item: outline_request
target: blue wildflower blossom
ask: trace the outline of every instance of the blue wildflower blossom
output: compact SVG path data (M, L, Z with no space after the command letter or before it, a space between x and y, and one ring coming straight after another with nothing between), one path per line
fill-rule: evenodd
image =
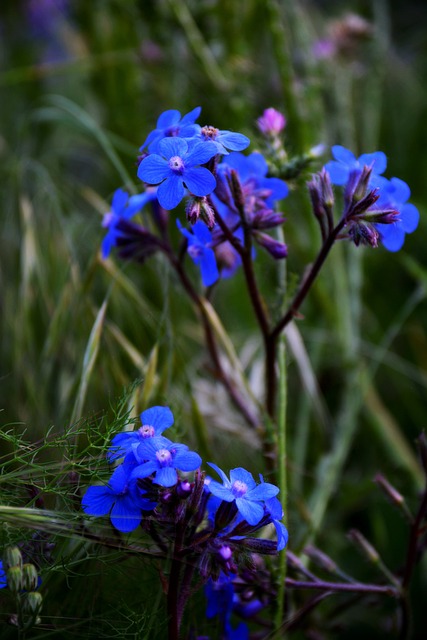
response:
M227 640L247 640L249 637L249 631L247 625L241 622L235 630L231 624L231 616L233 611L235 591L233 581L234 575L225 575L222 571L219 577L215 582L211 577L205 585L205 594L207 601L206 617L209 619L218 616L222 624L223 630L223 637Z
M278 178L271 177L267 177L268 169L268 164L264 157L259 152L254 152L247 156L240 153L232 153L222 160L218 168L219 175L232 169L237 172L242 186L246 212L260 210L258 209L270 210L274 208L275 201L283 199L288 195L289 191L288 187L284 181Z
M230 480L218 466L212 463L208 463L218 474L222 478L223 484L212 480L209 484L209 489L211 493L226 502L235 502L240 515L245 519L248 524L255 525L260 522L264 515L264 511L263 502L275 496L279 493L279 488L272 484L264 482L257 486L252 474L242 468L235 468L230 471Z
M171 442L162 436L156 437L148 438L135 449L135 454L138 460L143 463L136 466L131 475L131 479L142 479L154 474L154 478L153 482L164 487L173 487L178 481L177 469L186 472L195 470L201 465L202 459L197 453L190 451L186 445Z
M102 256L104 259L108 257L113 247L117 245L117 239L121 236L121 232L117 227L118 223L123 219L127 220L131 218L147 204L156 198L156 191L150 191L137 195L129 197L128 193L121 189L117 189L114 194L111 207L111 211L104 215L102 226L107 228L107 233L103 240L101 247L102 251Z
M216 145L217 153L223 155L228 155L228 151L241 151L247 148L250 143L250 139L242 134L225 130L220 130L212 126L206 126L201 128L200 132L195 137L196 140L211 141Z
M142 426L135 431L120 433L115 436L112 440L107 457L110 461L122 457L130 450L148 438L161 435L167 429L173 425L174 419L173 415L169 407L156 406L142 412L140 416Z
M203 285L207 287L215 283L219 277L219 273L214 252L212 246L212 234L205 224L201 221L196 222L192 228L193 233L182 227L181 223L177 219L177 225L181 233L187 238L188 244L187 251L194 263L200 267L201 271Z
M282 506L279 500L275 497L265 500L265 508L270 517L269 520L274 526L276 530L277 538L277 551L281 551L286 547L288 540L288 532L285 526L281 521L284 515Z
M153 185L159 185L157 192L157 197L160 204L165 210L170 210L176 207L185 195L184 186L195 196L205 196L211 193L216 185L216 180L212 173L206 168L201 166L217 154L217 147L212 143L208 142L195 144L189 148L187 141L181 138L172 137L161 139L157 147L158 153L154 153L143 159L138 168L138 177L147 183Z
M167 110L160 115L157 121L156 129L150 133L140 149L148 148L150 152L157 152L158 143L165 137L173 137L178 136L182 138L191 138L200 131L200 126L194 124L201 112L201 107L197 107L181 118L181 113L176 110Z
M390 180L383 178L377 182L380 189L380 197L376 205L380 208L383 206L389 206L395 209L399 212L399 218L390 224L375 223L375 227L380 233L382 243L387 250L395 252L402 248L405 238L405 233L412 233L417 228L420 216L417 208L412 204L407 202L410 196L410 189L406 182L395 177Z
M380 151L361 155L357 160L353 153L349 150L340 145L334 145L331 150L335 159L327 163L324 168L328 171L332 183L336 185L344 185L348 182L351 172L357 170L362 170L365 165L371 167L374 175L380 175L385 171L387 164L387 159L384 153Z
M142 497L142 491L137 487L136 482L129 479L129 472L123 464L115 469L107 486L90 486L83 497L82 502L82 508L88 515L97 516L104 516L109 514L113 526L120 531L126 533L130 532L137 528L142 518L142 511L151 511L157 504Z
M0 589L3 588L7 587L7 581L6 572L4 571L3 564L3 563L0 559Z

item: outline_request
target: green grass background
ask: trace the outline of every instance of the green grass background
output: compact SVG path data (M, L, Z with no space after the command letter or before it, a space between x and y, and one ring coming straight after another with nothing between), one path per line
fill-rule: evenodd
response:
M201 123L242 132L252 139L251 151L261 147L254 123L265 108L273 106L287 114L287 151L297 155L318 144L344 144L357 154L381 149L389 156L388 176L398 176L409 183L421 216L419 227L398 254L368 248L336 247L303 309L304 317L297 325L309 359L288 348L289 530L294 551L311 539L358 579L376 581L382 577L360 557L345 535L356 526L377 547L393 571L403 565L408 530L399 514L386 502L372 479L381 470L414 507L423 479L414 441L425 426L427 371L426 299L427 275L426 257L427 93L427 7L421 2L299 2L267 0L73 0L67 13L59 14L51 34L34 32L24 1L3 0L0 9L0 219L2 244L0 254L0 390L3 431L23 432L31 443L42 441L51 426L56 434L69 431L84 416L101 441L123 388L138 380L128 401L134 415L151 404L169 403L177 418L177 433L208 456L221 450L220 467L243 465L258 473L261 463L259 444L212 380L197 318L164 261L156 258L141 267L100 260L101 221L116 187L139 190L135 163L139 147L163 110L175 107L183 113L202 105ZM113 624L122 631L109 630L110 587L117 578L108 557L84 561L94 550L69 548L52 576L46 608L69 637L162 637L149 615L161 606L158 593L140 611L132 598L120 600ZM254 319L240 273L217 288L213 301L257 395L260 391L259 372L262 357ZM307 263L314 259L320 242L304 187L308 172L293 183L290 197L284 203L289 282L294 284ZM381 618L375 610L332 618L341 599L321 606L308 625L329 637L391 636L395 619L390 603L380 602ZM372 34L357 40L346 54L319 61L313 54L313 43L327 36L329 23L351 11L361 15L371 23ZM259 251L256 268L263 293L273 308L281 299L275 265ZM146 594L159 581L153 567L121 562L121 582L131 588L143 571ZM426 596L426 562L416 573L412 594L415 602L414 637L421 637L422 603ZM17 480L17 496L28 503L24 488L32 471L11 461ZM52 478L64 450L54 447L40 456ZM82 606L75 594L89 570L96 586ZM330 469L328 452L336 462L327 492L324 469ZM4 460L13 451L13 439L2 443ZM305 386L311 374L318 384L312 396ZM80 452L92 443L82 434ZM105 561L103 587L99 583L99 570ZM59 508L54 490L48 506ZM15 534L6 526L5 541Z

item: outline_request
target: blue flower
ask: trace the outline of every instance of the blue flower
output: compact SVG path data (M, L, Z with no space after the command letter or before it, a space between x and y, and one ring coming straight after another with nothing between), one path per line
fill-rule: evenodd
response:
M175 485L178 480L177 469L186 472L195 470L200 466L202 461L199 455L195 452L189 451L186 445L171 442L162 436L148 438L135 449L135 454L138 460L143 463L136 466L131 475L131 479L142 479L154 474L155 478L153 482L165 487L170 487Z
M222 486L219 482L213 481L209 482L209 489L213 495L218 497L227 502L231 502L235 501L238 511L248 524L255 525L260 522L264 515L264 511L263 502L275 496L280 492L277 486L264 482L257 486L252 474L242 468L235 468L230 471L230 480L218 466L212 463L208 463L218 474L223 482Z
M187 252L196 265L200 266L203 285L207 287L212 285L218 280L219 276L218 268L216 262L215 254L212 248L212 234L203 222L199 221L194 224L192 228L193 233L182 227L181 223L177 219L177 225L181 233L187 238L188 244Z
M344 185L348 182L351 172L357 170L362 170L364 166L372 166L373 175L380 175L385 171L387 164L387 159L384 153L380 151L367 154L363 154L357 159L351 151L339 145L332 146L332 153L335 159L327 163L324 168L328 171L332 183L336 185Z
M200 126L194 124L201 112L201 107L197 107L182 117L179 111L175 110L168 110L162 113L158 119L156 129L150 133L140 149L142 150L148 146L150 152L157 152L158 142L166 137L173 137L178 136L182 138L191 138L200 131Z
M419 221L419 214L418 210L414 205L406 202L410 196L410 190L408 184L397 178L392 178L389 180L382 178L377 180L380 188L380 197L376 205L379 209L386 205L399 211L399 218L390 224L384 224L378 223L374 225L380 233L382 243L387 250L394 252L400 250L403 245L406 233L412 233L417 228Z
M284 515L282 506L279 500L275 497L265 500L265 506L266 510L270 517L269 521L273 524L276 530L277 538L277 551L281 551L286 547L288 540L288 532L285 526L281 521Z
M107 258L113 247L117 245L117 239L122 235L117 225L120 221L124 219L128 220L132 217L148 203L156 198L155 190L129 197L129 194L121 189L117 189L114 193L110 212L105 214L102 225L108 229L107 233L102 242L102 258Z
M161 139L158 145L158 152L150 155L143 159L138 168L138 177L147 183L153 185L159 185L157 192L157 197L160 204L165 210L171 210L179 204L184 196L184 187L197 196L204 196L210 194L216 186L216 180L212 173L204 167L198 166L208 162L217 152L216 146L212 142L198 143L190 148L184 139L175 137Z
M168 407L156 406L142 412L140 416L142 426L135 431L120 433L113 438L109 452L107 456L110 461L122 457L129 451L148 438L161 435L163 431L172 426L174 419L172 412Z
M3 563L0 559L0 589L3 588L7 587L7 581L6 572L4 571L3 564Z
M250 142L249 138L248 138L242 134L225 130L219 130L211 126L204 126L195 137L196 139L200 139L204 141L212 141L216 146L218 154L228 155L228 150L233 151L241 151L245 149L249 146Z
M245 200L245 209L246 213L262 209L273 210L276 201L284 198L288 195L289 190L285 182L280 179L267 177L268 169L268 165L264 157L259 152L254 152L247 156L240 153L231 153L224 159L218 167L218 173L226 172L233 168L237 172L243 188L243 193Z
M205 594L207 601L206 617L209 619L218 616L222 624L223 630L223 638L226 640L248 640L249 636L249 631L247 625L241 622L235 630L231 624L231 619L234 603L234 597L235 591L233 582L234 574L225 575L222 571L217 581L213 581L211 577L205 585Z
M122 532L128 533L137 528L141 521L143 510L148 511L153 509L157 504L142 497L142 491L137 487L136 482L129 479L129 474L124 464L116 468L111 477L107 486L90 486L83 497L82 502L82 508L88 515L97 516L104 516L110 514L110 518L112 523L115 528Z

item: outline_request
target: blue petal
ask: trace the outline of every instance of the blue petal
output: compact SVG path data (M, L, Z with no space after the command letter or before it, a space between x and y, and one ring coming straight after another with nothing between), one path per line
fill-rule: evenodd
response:
M165 430L173 425L174 419L172 412L169 407L160 406L156 406L142 412L140 416L142 425L149 425L154 428L156 435L160 435Z
M117 189L113 195L112 206L112 211L117 214L120 215L121 210L126 206L129 196L130 195L121 189Z
M386 225L376 225L381 234L381 241L385 248L390 251L393 252L399 251L403 246L405 237L405 233L403 229L399 227L399 223L394 223Z
M185 472L189 471L193 471L200 467L202 460L200 456L195 452L189 451L184 452L179 452L174 458L174 464L175 468Z
M159 466L154 460L150 460L140 465L135 468L130 476L131 480L137 479L141 479L145 478L149 476L153 473L158 470Z
M148 191L141 194L135 195L130 197L126 208L124 212L124 215L127 219L131 217L138 211L142 209L151 201L156 200L156 191Z
M335 145L331 147L332 154L337 161L346 165L350 167L355 167L357 162L355 156L351 151L340 145Z
M170 170L169 165L166 160L159 155L155 154L152 154L143 159L138 168L137 175L139 179L149 184L158 184L168 177Z
M277 547L277 551L281 551L286 547L288 540L288 532L284 524L274 519L273 523L275 527L277 535L278 542Z
M230 481L232 485L237 481L244 482L247 486L249 490L255 488L256 483L251 473L243 468L235 468L230 471Z
M191 150L186 158L186 166L192 166L197 165L204 164L217 154L217 148L215 144L210 141L205 142L200 142L192 146Z
M399 203L402 204L408 201L411 194L410 189L407 183L402 180L398 178L393 177L390 181L391 188L390 192L394 200Z
M228 149L232 151L241 151L245 149L249 146L250 142L249 138L242 134L228 131L221 131L217 138L217 141L224 145Z
M99 516L107 515L110 511L112 506L116 500L116 496L114 496L109 488L105 486L90 486L87 490L82 500L82 508L88 515Z
M343 185L347 183L349 177L350 171L349 167L345 165L335 161L330 161L323 167L329 174L332 183L338 185Z
M259 152L254 152L247 157L247 167L248 165L250 175L259 178L265 177L268 172L268 165L265 159Z
M200 197L208 195L216 188L216 180L212 173L207 169L203 167L196 167L194 168L189 168L184 171L182 178L188 189L192 194Z
M111 488L114 493L118 494L122 493L125 489L129 479L129 475L126 471L125 467L123 465L119 465L114 471L108 483L109 487Z
M199 220L194 224L192 228L193 232L196 237L201 243L201 244L205 245L212 241L212 233L208 228L205 223Z
M359 162L362 168L365 165L369 166L373 165L373 172L377 174L382 174L385 170L387 166L387 157L383 152L380 151L367 154L362 154L359 158Z
M200 106L195 108L191 111L183 116L181 120L181 125L188 124L192 124L196 121L199 116L201 112L201 108Z
M409 203L402 206L400 212L400 216L401 220L400 225L406 233L411 233L416 230L419 222L420 216L418 209L412 204Z
M231 490L217 482L212 480L209 484L208 487L212 495L217 497L224 501L229 502L233 502L235 499L235 497Z
M164 487L171 487L175 485L178 481L178 477L175 468L171 467L164 467L157 470L155 477L154 483L160 485Z
M184 190L182 176L173 174L169 176L159 187L157 191L157 198L161 206L166 210L172 210L180 203L184 196L185 192Z
M262 483L256 487L252 489L246 494L248 499L255 500L265 500L275 497L279 492L279 488L273 484L267 483Z
M157 125L156 125L158 129L166 129L172 126L177 124L180 120L181 116L180 112L177 110L171 109L173 110L168 110L162 113L159 117L157 121Z
M167 137L161 140L158 145L159 153L169 159L175 156L181 157L185 155L188 149L188 145L186 141L179 137L174 136L172 137Z
M246 521L251 525L258 524L264 515L264 511L263 507L260 503L249 501L251 500L245 500L245 498L236 498L236 505L239 512Z
M141 521L142 517L141 510L134 507L129 499L123 498L116 502L111 512L110 518L114 527L120 531L126 533L130 532L137 528Z
M221 478L224 484L230 488L231 484L226 475L216 464L208 462L208 465L216 471Z
M215 252L211 249L205 248L200 260L200 266L203 285L206 287L213 285L219 278L219 273L216 261Z

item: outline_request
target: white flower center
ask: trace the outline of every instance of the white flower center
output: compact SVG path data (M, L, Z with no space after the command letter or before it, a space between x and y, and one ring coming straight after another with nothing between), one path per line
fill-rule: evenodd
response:
M158 461L162 467L169 466L172 460L172 454L166 449L160 449L160 450L156 452L156 457Z
M170 158L169 163L169 167L174 171L179 173L183 171L184 167L184 162L180 156L174 156Z
M155 435L155 431L153 426L149 425L142 425L142 427L138 429L138 431L142 438L147 438L152 437Z
M232 488L232 493L236 496L234 497L239 498L243 496L247 493L248 489L246 483L237 480L233 483Z

